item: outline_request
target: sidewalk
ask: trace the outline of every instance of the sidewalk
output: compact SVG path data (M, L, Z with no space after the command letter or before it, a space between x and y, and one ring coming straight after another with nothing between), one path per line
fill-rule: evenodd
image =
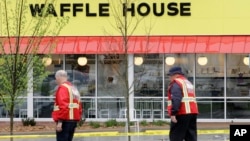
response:
M221 129L228 129L230 128L230 124L233 124L230 122L199 122L201 123L197 123L197 127L198 129L207 130L214 130L218 129L216 130Z
M146 127L140 126L140 132L137 132L125 133L125 129L124 127L114 128L102 128L92 129L94 128L77 129L74 137L74 141L106 141L111 140L124 141L128 135L129 136L130 136L134 139L131 141L151 141L156 140L169 141L168 137L169 133L169 125L164 125L166 126L162 126ZM229 139L229 132L230 124L232 123L215 123L209 122L205 123L201 122L197 123L198 129L198 136L199 140L206 141L228 141ZM26 132L22 132L14 133L14 136L12 136L15 140L13 141L43 141L41 140L53 141L55 138L55 134L54 130L50 130L53 128L52 126L49 131L39 131L29 132L31 131ZM0 141L6 141L10 138L9 133L2 133L1 131L0 136ZM133 129L132 127L132 131L134 131Z
M42 124L40 123L32 128L39 129L37 130L33 130L31 129L32 127L24 127L21 125L19 125L18 129L22 128L24 130L22 131L15 131L14 129L14 133L15 135L19 135L42 134L54 134L54 128L55 124L53 122L49 123L44 123ZM197 129L202 132L206 133L210 132L217 133L223 132L228 132L230 128L230 124L232 123L218 122L200 122L198 123L197 124ZM104 127L96 128L88 127L85 125L82 126L84 127L78 128L76 129L76 133L86 133L95 132L93 133L102 132L115 132L124 133L125 131L125 127ZM150 131L151 132L162 133L160 134L165 133L169 131L169 125L159 126L141 126L140 124L140 132L146 132ZM7 135L10 133L6 131L2 131L1 130L0 135ZM131 130L134 131L133 127ZM239 124L243 124L245 123L241 123ZM3 125L2 128L4 128ZM238 123L233 123L236 124Z

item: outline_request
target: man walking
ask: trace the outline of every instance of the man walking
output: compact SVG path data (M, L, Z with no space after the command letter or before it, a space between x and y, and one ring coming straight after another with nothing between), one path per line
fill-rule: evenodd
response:
M169 70L168 76L170 77L170 82L167 93L168 93L168 108L167 106L168 113L171 119L170 131L169 135L170 141L197 141L197 118L198 110L194 88L190 81L188 81L181 69L180 67L174 67Z
M56 123L56 137L57 141L72 141L77 123L81 118L82 112L82 105L80 101L80 95L77 89L68 81L66 80L68 79L67 72L63 70L58 70L55 75L56 81L58 85L58 87L55 96L54 111L53 109L52 116L53 119Z

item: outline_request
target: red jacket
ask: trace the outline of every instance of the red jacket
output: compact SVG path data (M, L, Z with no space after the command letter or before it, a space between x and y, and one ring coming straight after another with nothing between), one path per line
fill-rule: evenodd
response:
M54 105L54 109L52 113L52 116L53 120L57 122L59 120L65 121L66 120L73 120L78 121L81 119L82 113L82 105L80 99L80 95L75 97L72 91L72 85L70 82L66 82L60 85L59 86L56 92Z
M172 114L171 111L172 111L172 107L171 88L173 84L173 83L177 83L180 87L182 90L182 98L178 113L177 114L177 115L192 114L198 114L198 109L197 105L196 98L193 86L185 77L177 77L179 78L174 79L174 81L170 83L168 90L168 105L167 110L168 108L168 113L171 117Z

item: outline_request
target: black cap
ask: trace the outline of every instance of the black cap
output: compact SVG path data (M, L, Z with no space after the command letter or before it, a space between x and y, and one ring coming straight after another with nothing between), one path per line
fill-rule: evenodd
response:
M176 66L171 68L170 69L167 75L171 76L175 74L179 74L184 75L184 73L182 71L181 67Z

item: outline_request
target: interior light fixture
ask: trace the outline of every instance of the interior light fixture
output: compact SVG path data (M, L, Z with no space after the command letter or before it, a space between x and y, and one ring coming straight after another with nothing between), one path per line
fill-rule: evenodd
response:
M42 61L45 67L46 65L46 67L52 64L52 58L50 57L44 57L43 56Z
M207 57L203 56L199 56L201 57L198 57L198 64L202 66L206 65L208 61Z
M86 57L79 57L77 61L80 66L82 66L86 65L88 60L87 59Z
M243 59L243 63L248 66L249 66L249 57L247 56L246 55Z
M171 66L172 65L175 63L175 58L170 56L171 57L166 57L165 62L166 64Z
M143 61L143 57L135 57L134 60L134 64L138 66L141 65L142 65Z

